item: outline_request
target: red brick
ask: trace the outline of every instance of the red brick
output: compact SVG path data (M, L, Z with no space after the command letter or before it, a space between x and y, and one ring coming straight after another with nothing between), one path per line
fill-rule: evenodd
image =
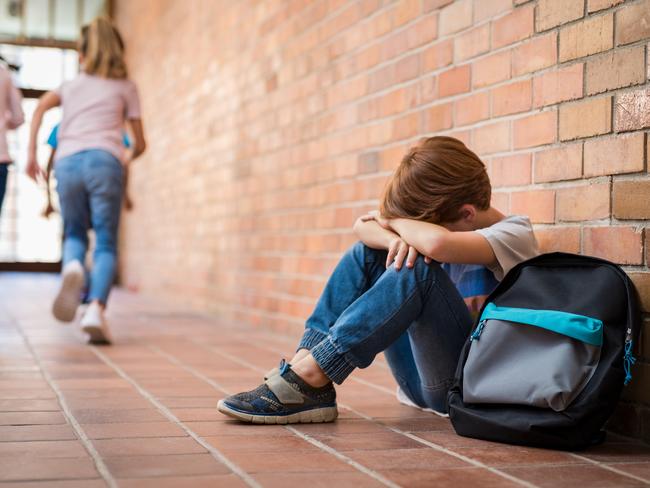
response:
M531 79L514 82L494 88L491 92L492 100L492 116L495 117L527 111L531 109Z
M557 211L557 216L559 221L581 221L602 219L610 216L610 187L609 183L594 183L592 184L563 188L558 190Z
M451 128L453 123L452 114L452 103L441 103L433 106L423 111L422 115L423 119L422 124L423 132L435 132Z
M586 227L583 232L583 248L584 254L600 257L621 264L642 264L643 260L643 255L642 234L639 230L632 227L625 227L618 226L614 227Z
M557 252L580 253L580 227L575 227L556 226L552 227L536 228L535 233L539 246L540 251L544 253Z
M639 294L641 307L642 311L646 312L650 312L650 273L629 273L630 278L632 279Z
M510 147L510 124L507 120L482 126L473 130L472 134L473 148L478 154L488 154L508 150Z
M534 178L536 183L577 179L581 177L582 173L582 143L576 144L565 144L559 147L542 150L535 153L535 169Z
M608 14L599 16L591 17L581 22L564 27L560 31L559 46L560 44L559 57L561 62L585 56L607 50L613 47L613 14Z
M584 13L584 0L539 0L536 15L536 30L539 31L547 30L557 26L583 17Z
M491 183L494 187L505 186L510 186L525 185L531 183L531 160L532 158L530 153L526 153L493 158L489 166L490 168L489 174Z
M511 55L510 51L504 51L484 57L474 62L472 66L473 82L473 87L478 88L505 80L510 78L511 62Z
M534 31L534 9L532 5L515 9L514 11L492 22L492 48L494 49L508 45L531 36Z
M621 9L616 12L616 45L626 44L646 38L650 38L650 0L644 0L638 3L629 5Z
M614 127L617 132L642 129L650 126L650 88L646 88L625 92L617 95L615 105L615 116Z
M459 31L468 27L472 24L472 0L456 0L456 1L442 9L440 13L440 34L443 36Z
M477 122L478 121L483 120L489 117L490 105L489 95L488 92L479 92L457 100L454 103L455 118L454 118L456 126L461 126Z
M564 104L560 106L560 118L559 122L560 134L560 140L566 140L608 133L611 131L611 110L612 96L593 99L588 99L584 101L568 104Z
M443 40L432 45L422 52L421 56L421 68L424 73L435 70L450 65L453 61L453 44L452 40Z
M490 46L490 31L488 23L475 28L455 37L454 42L455 61L463 61L488 51Z
M420 7L420 0L400 0L395 9L393 18L394 22L394 26L400 26L412 20L418 16L421 12Z
M515 47L512 53L512 75L517 76L542 69L554 65L557 61L557 33L553 32L532 39Z
M509 203L509 193L501 192L492 192L491 199L491 205L497 209L501 212L507 215L510 214Z
M584 174L587 177L644 171L644 145L645 135L641 133L635 133L631 135L591 139L586 141L584 147Z
M534 78L533 89L533 104L536 108L582 97L583 89L583 64L579 63L563 68L546 72Z
M595 94L614 89L642 83L646 81L645 62L645 51L644 46L638 46L632 48L616 50L595 58L592 58L588 61L586 71L586 86L587 94Z
M614 181L613 190L613 216L619 219L650 219L650 180L624 180L622 181Z
M588 12L590 13L612 7L621 3L626 0L588 0Z
M521 192L512 192L511 197L510 210L512 214L525 215L529 217L533 223L553 223L555 216L555 191L551 190L532 190Z
M441 98L469 91L470 87L470 65L464 65L462 66L456 66L439 74L439 86L438 91Z
M494 17L501 13L508 11L512 8L512 0L492 0L488 1L482 0L474 0L474 22L477 23Z
M418 133L420 121L420 113L413 113L400 117L392 122L392 136L393 140L399 140L409 138L414 136Z
M555 141L557 128L557 114L555 110L541 112L513 121L513 130L514 148L517 149L536 146L545 144L549 144Z

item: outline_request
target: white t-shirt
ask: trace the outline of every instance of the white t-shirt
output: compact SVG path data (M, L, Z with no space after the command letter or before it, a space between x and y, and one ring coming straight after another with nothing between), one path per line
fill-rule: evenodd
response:
M539 254L538 246L529 217L514 215L507 217L489 227L476 230L476 232L484 236L492 248L497 260L496 264L488 267L500 282L507 272L518 263L534 257Z

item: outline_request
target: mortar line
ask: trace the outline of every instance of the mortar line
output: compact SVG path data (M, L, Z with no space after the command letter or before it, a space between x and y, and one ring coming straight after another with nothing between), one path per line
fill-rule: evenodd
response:
M90 439L74 416L68 404L62 391L55 382L43 364L40 357L33 347L24 331L18 324L14 316L7 309L7 312L23 340L28 350L32 355L43 377L55 394L65 419L69 423L79 440L90 456L99 474L109 488L118 488L118 484L114 478Z
M479 461L463 455L439 445L421 438L412 434L393 427L387 426L345 404L339 403L339 406L352 412L356 415L386 429L402 435L439 452L449 455L474 466L486 469L492 473L516 483L527 488L539 488L538 485L533 484L502 471L497 468L491 467ZM236 357L213 346L207 346L192 339L190 341L201 347L214 352L234 362L236 362L252 370L263 372L263 369L245 360Z
M89 348L94 354L121 377L131 384L136 390L142 396L155 406L167 419L178 426L203 447L218 461L228 467L233 473L239 477L251 488L261 488L263 487L246 472L217 449L208 443L176 417L170 410L145 389L141 387L139 383L124 372L125 371L103 353L98 350L94 345Z
M295 435L299 437L325 452L336 457L352 467L385 485L391 488L399 488L399 486L372 469L368 468L312 437L298 431L294 428L287 425L282 426ZM185 370L199 379L207 383L214 388L227 395L232 393L213 380L194 368L156 346L148 346L149 349L164 357L174 364Z

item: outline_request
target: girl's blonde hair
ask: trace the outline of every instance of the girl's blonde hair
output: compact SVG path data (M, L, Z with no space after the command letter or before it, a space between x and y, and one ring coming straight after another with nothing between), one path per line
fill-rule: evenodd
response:
M83 56L83 69L86 73L107 78L127 78L128 74L126 64L124 60L124 44L119 32L106 17L97 17L89 24L82 27L79 45L79 50Z

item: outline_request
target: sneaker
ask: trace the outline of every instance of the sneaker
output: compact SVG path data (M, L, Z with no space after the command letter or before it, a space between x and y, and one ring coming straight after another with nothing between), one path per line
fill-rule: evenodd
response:
M404 405L411 407L417 408L425 412L433 413L441 417L445 418L449 418L449 414L434 410L434 409L422 407L419 406L412 401L401 388L402 387L398 386L396 392L396 397L399 402Z
M66 264L62 272L62 279L59 291L54 301L52 309L54 317L60 321L69 322L73 320L76 314L77 309L81 301L81 294L84 284L85 279L84 268L78 260L73 260Z
M101 308L97 303L91 303L87 308L80 322L81 328L84 333L88 335L88 342L91 344L112 344L112 337L104 316L103 310Z
M338 414L335 389L331 383L323 387L316 388L309 385L291 370L291 366L283 360L280 365L278 374L270 376L264 383L254 390L230 396L219 401L217 407L218 411L233 418L247 423L266 424L312 423L332 422L337 418Z

